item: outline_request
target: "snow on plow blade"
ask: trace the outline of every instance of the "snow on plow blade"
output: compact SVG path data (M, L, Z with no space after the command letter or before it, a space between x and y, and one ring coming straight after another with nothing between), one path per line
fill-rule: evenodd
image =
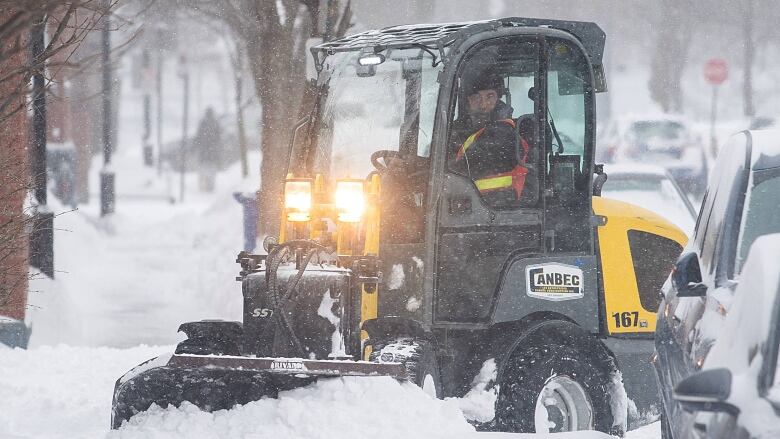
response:
M206 411L213 411L230 408L266 397L276 398L279 391L289 390L310 384L319 377L358 376L387 376L404 380L407 376L404 366L399 363L378 363L344 360L308 360L296 358L263 358L239 356L218 356L180 354L161 356L142 363L116 381L112 407L111 426L115 429L136 414L147 410L153 403L163 408L172 405L178 407L182 402L187 401Z

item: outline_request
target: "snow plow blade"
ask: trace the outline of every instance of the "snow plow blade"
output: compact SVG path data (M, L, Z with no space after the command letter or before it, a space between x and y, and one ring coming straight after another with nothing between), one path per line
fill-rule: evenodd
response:
M134 415L147 410L154 404L164 408L172 405L177 407L187 401L206 411L215 411L258 400L264 397L276 398L279 392L305 386L313 382L319 377L362 376L389 376L400 380L407 377L406 369L401 363L379 363L345 360L309 360L297 358L260 358L256 357L177 354L157 357L139 365L116 381L113 399L111 422L112 429L117 429Z

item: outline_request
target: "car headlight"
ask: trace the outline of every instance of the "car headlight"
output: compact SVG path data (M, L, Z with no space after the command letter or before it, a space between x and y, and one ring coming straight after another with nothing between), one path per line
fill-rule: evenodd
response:
M335 202L338 214L338 220L344 222L360 222L365 208L365 203L364 184L363 180L341 180L336 183Z
M285 181L284 201L284 205L287 212L287 220L293 222L302 222L309 221L311 217L312 197L312 181L308 179L294 179Z

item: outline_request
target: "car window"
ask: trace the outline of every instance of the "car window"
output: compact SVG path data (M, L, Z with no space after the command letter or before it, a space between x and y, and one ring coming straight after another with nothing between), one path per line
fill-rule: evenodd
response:
M737 185L737 179L745 162L746 140L744 134L740 134L734 137L722 147L715 169L712 174L715 181L714 187L710 186L711 200L707 199L708 208L703 211L707 216L707 221L704 230L704 234L700 237L697 230L697 239L700 244L700 263L702 267L702 272L713 272L716 266L715 259L717 251L724 239L736 239L736 237L724 237L724 225L732 218L736 207L732 202L732 196Z
M760 171L754 173L754 185L748 196L743 213L741 234L738 245L739 249L735 265L735 273L739 273L743 262L747 256L750 247L757 237L767 234L780 232L780 216L776 213L780 205L780 171L774 170Z
M641 304L646 311L657 312L661 299L659 292L673 267L674 263L682 251L682 247L675 241L650 233L634 230L628 230L628 236L629 246Z

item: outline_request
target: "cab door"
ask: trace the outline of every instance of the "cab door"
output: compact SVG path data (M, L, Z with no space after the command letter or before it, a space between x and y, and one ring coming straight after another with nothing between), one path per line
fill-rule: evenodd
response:
M447 166L437 209L436 252L436 272L434 288L433 322L439 326L453 324L486 324L494 308L502 274L510 260L519 255L531 255L542 253L543 210L540 197L542 158L539 130L541 115L539 100L534 98L534 91L541 89L540 39L534 36L508 36L487 40L472 47L461 62L452 92L455 97L449 116L450 131L447 146ZM503 84L498 96L497 113L492 119L511 119L517 132L525 138L528 148L523 165L527 170L522 194L517 197L510 188L477 186L487 180L484 175L476 176L455 163L464 140L485 125L470 122L468 98L472 83L486 75L499 76ZM512 163L495 168L509 169L517 164ZM473 155L470 170L478 167Z

